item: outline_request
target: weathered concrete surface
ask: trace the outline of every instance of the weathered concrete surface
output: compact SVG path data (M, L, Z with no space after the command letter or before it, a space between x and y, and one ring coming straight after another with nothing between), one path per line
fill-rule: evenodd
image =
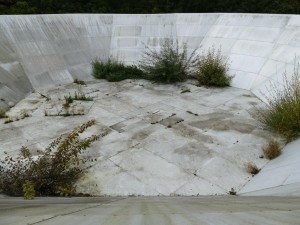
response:
M85 155L93 160L86 176L78 182L76 191L97 195L205 195L226 194L233 187L237 192L253 177L246 172L244 163L254 162L260 169L269 161L261 158L263 145L273 136L261 128L259 123L252 117L255 108L263 103L249 91L235 88L227 88L219 89L199 87L192 81L174 85L161 85L142 80L133 81L127 80L119 83L109 83L105 81L92 82L86 86L71 84L50 89L40 90L42 94L52 99L48 101L38 93L33 93L21 101L6 114L15 122L4 124L7 119L0 119L0 159L5 157L4 151L8 152L13 155L17 154L21 146L27 146L36 154L36 150L44 148L55 138L69 131L76 126L90 119L97 119L97 125L86 134L106 130L110 133L99 141L95 143ZM93 101L86 102L76 101L68 108L63 108L64 96L73 95L78 89L86 95L93 97ZM83 113L85 115L63 117L67 110L69 114L78 114ZM23 118L24 113L32 116Z
M32 201L27 201L17 198L0 199L0 225L21 225L26 224L55 225L59 224L70 225L77 224L122 225L126 224L135 225L171 224L176 225L221 225L228 224L232 225L251 224L290 225L298 225L300 220L300 197L251 197L220 196L216 197L161 197L147 198L143 197L125 198L71 198L67 199L57 198L38 198Z
M299 38L300 16L296 15L223 14L179 14L145 15L73 15L40 15L0 16L0 108L7 108L10 103L16 103L33 90L43 88L51 87L71 82L76 78L83 80L92 80L90 62L96 57L105 58L111 55L117 57L127 63L134 63L141 57L141 53L147 46L151 48L159 48L166 38L170 38L187 43L190 50L202 46L200 50L205 50L213 45L217 48L220 46L225 54L229 56L231 62L231 73L235 75L232 86L249 90L263 100L268 93L268 87L270 80L282 84L282 75L286 69L288 79L292 74L294 62L299 60L300 42ZM131 101L141 105L133 104L129 106L121 102L111 104L116 98L112 97L96 108L88 103L80 104L73 109L74 113L88 113L91 108L92 114L101 112L101 122L106 126L112 126L117 132L122 131L124 126L131 126L136 123L144 127L136 121L123 117L124 113L129 115L138 107L144 107L150 104L155 108L155 97L146 91L142 91L147 96L142 100L131 95L136 95L135 90L129 94ZM293 194L297 193L300 178L293 172L298 170L298 163L292 166L279 167L285 171L276 174L280 174L279 178L265 185L260 184L269 178L273 168L254 179L244 190L249 193L256 193L260 186L266 191L275 186L273 194L281 193L283 189ZM49 139L57 137L53 133L36 142L34 136L38 131L33 132L20 129L6 129L1 141L2 148L14 151L24 144L22 139L18 140L14 137L24 137L28 143L40 147L45 145ZM42 115L46 110L48 114L63 113L63 109L43 102L38 94L33 94L10 112L12 117L22 117L27 111ZM240 131L240 123L232 124L229 112L228 117L222 125L217 124L220 118L218 114L209 116L206 121L196 122L192 129L203 129L209 128L220 132L228 127L241 133L251 130L251 126L244 126ZM183 109L187 108L194 114L193 108L198 110L198 102L194 105L190 103L175 101L166 108L159 108L163 115L149 117L148 122L168 115L173 107ZM212 193L208 186L201 187L202 185L187 186L188 190L201 190L205 193ZM219 100L208 97L197 96L207 103L208 108L214 106L214 102ZM220 166L215 168L215 174L225 164L219 159L213 159L210 164ZM176 122L178 118L164 119L158 125L167 126ZM62 132L66 132L72 122L59 122ZM115 163L123 163L120 158L116 157L104 168L108 168ZM146 182L142 188L148 193L158 194L153 189L149 189ZM45 129L45 124L39 121L34 125L39 129ZM234 135L221 137L223 142L234 139ZM30 121L33 127L34 120L29 118L16 123L26 125L25 121ZM290 155L291 160L298 157L295 147ZM245 107L244 100L239 100L235 107ZM59 120L52 119L45 123L51 124ZM190 172L195 169L194 165L186 169ZM164 146L172 144L162 142L159 147ZM193 141L188 148L195 149ZM126 180L127 176L121 177L120 181ZM125 134L122 138L126 141L128 137ZM286 183L284 178L292 177ZM107 90L106 85L102 85L103 90ZM11 123L5 127L15 127ZM216 97L222 99L223 93ZM109 111L113 109L114 117ZM243 156L239 156L243 164ZM114 90L117 94L118 85ZM129 99L126 95L123 100ZM287 189L282 188L283 183ZM284 162L289 165L289 160ZM228 169L228 173L233 170Z
M274 196L278 195L282 196L286 195L291 196L300 196L300 176L299 172L300 166L300 153L299 149L300 143L300 138L285 147L281 156L273 160L266 165L261 172L250 181L239 193L243 195L262 195L267 196L271 195Z
M180 14L146 15L108 15L94 14L90 15L78 14L70 15L32 15L0 16L0 97L6 101L0 101L0 107L5 107L9 101L15 102L34 89L49 87L71 82L76 78L83 80L88 80L92 79L90 75L91 69L90 63L95 57L104 58L114 56L127 63L136 63L145 47L159 48L166 38L177 40L181 43L186 42L190 50L203 46L200 50L206 50L214 45L216 48L221 47L224 53L229 56L231 63L231 73L236 75L232 82L232 86L254 91L257 96L264 98L263 93L268 94L266 87L269 79L282 84L282 75L285 70L292 72L295 57L298 62L298 56L300 52L300 41L298 37L300 30L300 16L296 15L230 14Z

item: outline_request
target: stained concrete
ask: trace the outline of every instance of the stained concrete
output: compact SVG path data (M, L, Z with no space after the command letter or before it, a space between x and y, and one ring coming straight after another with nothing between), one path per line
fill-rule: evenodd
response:
M38 198L32 201L26 201L19 198L0 198L0 225L38 224L43 225L70 224L98 224L105 225L112 224L116 225L121 224L144 225L161 224L196 225L200 224L209 225L218 225L229 224L234 225L247 224L298 225L300 218L300 199L293 197L246 197L225 196L221 197L160 197L148 198L142 197L120 198L71 198L67 199L55 198Z
M159 49L166 39L178 40L179 44L186 43L189 51L199 47L198 53L202 53L213 46L220 47L231 63L230 74L235 75L232 86L252 91L256 95L263 100L268 93L269 82L282 83L282 76L285 70L289 73L293 71L293 66L300 52L300 42L298 38L300 16L296 15L232 14L217 13L213 14L164 14L142 15L102 14L40 15L0 15L0 74L1 86L0 93L5 102L13 101L15 103L31 91L35 89L51 87L71 82L76 78L83 80L92 80L90 62L97 57L101 59L112 56L129 64L138 62L146 48ZM1 109L6 104L0 104Z
M241 171L241 162L252 160L247 154L257 154L256 150L240 153L244 146L235 149L238 143L235 137L236 133L243 136L244 143L250 141L250 146L255 145L254 149L260 149L263 141L268 139L269 135L257 130L252 117L246 114L256 104L258 99L248 102L248 97L255 95L264 102L269 95L270 81L279 87L283 80L283 75L286 71L288 80L293 73L294 65L299 59L299 31L300 17L296 15L226 14L211 14L115 15L105 14L81 15L32 15L0 16L0 108L7 108L15 104L29 94L28 99L21 102L8 113L21 127L10 124L4 126L1 139L1 148L13 152L24 144L23 140L14 137L23 137L27 145L37 148L44 147L50 140L67 131L70 126L75 124L72 119L58 120L54 117L41 121L37 118L46 113L50 116L63 115L66 111L55 102L47 102L36 92L42 92L43 88L57 87L71 82L76 78L88 81L92 80L90 62L97 57L101 59L113 56L129 64L138 62L146 46L158 50L167 38L176 40L180 43L186 42L189 50L200 47L199 53L213 46L222 48L223 53L228 56L231 63L230 74L235 75L232 81L232 86L250 91L235 98L235 92L230 93L233 101L228 100L228 93L208 90L189 96L170 101L175 91L169 86L157 87L155 93L151 88L130 90L130 85L104 85L95 84L95 89L88 91L101 101L100 105L92 103L78 103L70 109L74 114L86 114L78 122L95 117L101 117L99 128L110 128L119 140L123 140L122 145L113 141L106 141L116 155L122 152L124 146L131 147L146 139L142 149L149 151L140 153L136 148L123 156L148 157L149 153L167 160L171 157L175 164L191 175L196 174L195 183L189 183L191 177L185 177L182 188L177 191L172 182L164 189L149 187L147 181L140 183L139 173L129 176L122 170L114 168L116 164L126 166L117 156L103 165L107 168L112 168L112 174L120 173L119 182L111 184L122 186L124 180L133 179L138 188L126 193L136 193L140 191L151 195L177 193L195 195L198 189L207 194L224 193L229 187L221 177L203 180L203 172L217 174L224 165L228 165L228 169L223 172ZM271 170L267 165L264 171L241 190L243 194L265 193L276 194L298 194L299 178L295 172L299 169L299 164L291 164L288 160L297 158L297 143L293 149L287 148L282 157L270 164ZM202 163L210 158L206 165L209 171L185 162L190 158L179 157L182 161L173 156L172 147L179 156L183 148L192 156L197 150L199 145L203 150L197 159ZM220 147L212 145L214 138L218 139L221 145L232 149L240 163L229 166L230 157ZM267 182L276 168L276 162L283 165L271 182ZM165 135L158 132L160 127L173 130ZM241 189L242 181L233 181L231 186ZM207 187L216 180L221 184L213 189ZM215 149L214 152L222 153L222 157L215 157L208 149ZM158 137L162 139L156 147L149 147ZM27 112L38 116L21 120ZM167 148L164 154L157 153L157 148ZM259 141L248 138L248 132L257 137ZM113 157L108 151L104 150L104 157ZM122 193L128 187L109 194ZM187 136L195 141L184 143ZM195 121L191 118L201 117L201 121ZM150 130L144 121L153 125ZM55 129L50 125L59 122ZM118 97L120 90L127 90ZM265 163L258 163L259 167L263 167ZM141 170L141 168L130 168L130 170ZM164 140L178 140L173 143ZM49 130L45 136L45 126ZM238 109L243 112L240 118ZM215 108L223 112L214 112ZM28 126L30 131L22 128ZM96 188L95 194L101 192ZM173 115L174 108L178 112ZM63 97L62 93L56 100ZM231 109L237 110L232 114ZM136 141L131 141L130 136ZM142 98L136 97L142 94Z
M249 91L230 87L221 89L215 88L198 87L196 81L190 80L186 82L173 85L162 85L143 80L127 80L117 83L111 83L102 80L84 85L70 84L48 89L44 89L30 95L8 111L7 115L15 122L4 124L7 119L0 119L0 157L5 157L4 151L13 155L17 154L20 146L28 146L35 155L37 149L43 148L55 138L69 131L76 126L90 119L96 119L98 124L86 134L100 133L107 130L108 135L99 140L83 156L93 160L87 174L77 183L77 191L94 195L110 195L115 196L122 195L204 195L227 194L231 188L238 192L252 177L245 169L245 164L253 161L260 169L269 161L260 157L262 153L262 147L273 135L262 128L255 118L256 107L264 106L262 102ZM91 97L94 101L75 101L67 108L63 106L65 96L74 96L75 92ZM24 117L25 113L31 117Z

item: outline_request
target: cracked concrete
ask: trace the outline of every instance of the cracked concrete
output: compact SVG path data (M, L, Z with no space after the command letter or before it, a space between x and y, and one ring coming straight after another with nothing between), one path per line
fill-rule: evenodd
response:
M191 225L196 225L200 224L209 225L228 224L235 225L246 224L244 225L261 224L284 225L288 224L293 225L299 224L300 216L300 201L299 197L246 197L224 196L213 196L211 197L158 197L96 198L37 198L32 201L28 201L17 198L0 198L0 224L11 225L36 224L41 225L52 225L63 224L67 225L80 224L93 224L110 225L129 224L133 225L137 224L150 225L156 224Z
M230 87L221 89L198 87L194 81L190 80L184 83L172 85L162 85L143 80L127 80L117 83L109 83L103 80L95 82L91 82L86 85L70 84L50 89L43 89L31 94L6 113L15 122L4 124L5 119L1 119L0 131L0 158L4 158L4 150L15 156L21 146L28 146L35 154L37 149L45 148L53 139L90 119L97 119L97 125L87 131L87 136L104 130L108 131L108 135L93 144L89 150L84 153L84 157L93 159L86 175L77 184L77 191L94 195L109 195L113 196L126 195L206 195L226 194L233 187L237 192L253 177L245 171L244 164L252 161L261 169L268 161L259 157L262 153L262 146L274 135L262 129L259 124L253 117L256 108L264 104L249 91ZM68 107L63 106L65 96L74 95L79 89L94 101L75 101ZM68 110L69 115L65 117L64 110ZM24 112L30 116L22 119ZM181 92L187 89L191 92Z

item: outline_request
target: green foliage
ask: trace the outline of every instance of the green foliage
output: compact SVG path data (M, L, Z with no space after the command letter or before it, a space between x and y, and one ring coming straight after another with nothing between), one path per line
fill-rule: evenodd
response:
M24 184L23 185L23 191L24 199L29 200L35 199L34 198L35 196L34 183L28 180L25 180Z
M264 156L268 159L272 160L273 159L277 158L280 154L281 156L281 147L279 142L275 140L270 140L272 141L269 141L267 145L263 147Z
M81 157L81 153L89 147L94 142L107 134L95 135L82 139L78 136L85 131L89 127L95 124L96 120L91 120L83 124L64 136L59 137L51 143L49 145L46 149L39 151L39 155L35 156L32 156L29 149L23 146L19 155L14 158L8 155L5 158L1 163L0 172L0 192L13 196L22 196L24 192L26 198L27 197L32 195L33 189L38 196L59 195L70 195L74 194L75 186L76 181L83 175L84 169L85 159Z
M46 0L2 0L0 3L0 14L18 14L39 13L43 14L58 13L128 13L132 14L137 13L200 13L217 12L262 13L293 14L300 14L300 2L296 0L249 0L245 1L237 0L218 0L214 1L208 0L144 0L137 1L129 0L120 1L114 0L76 0L78 1L70 0Z
M227 75L229 68L228 58L224 57L222 54L221 49L218 49L217 52L213 46L212 48L208 50L207 54L201 56L200 59L197 72L196 77L200 85L213 86L222 87L231 85L230 84L230 80L231 82L232 77Z
M139 66L145 74L145 78L151 80L158 82L166 83L170 83L181 82L185 80L190 76L192 76L198 61L198 58L196 54L196 49L188 56L187 49L187 45L185 44L181 47L179 47L178 43L171 40L166 40L159 51L154 50L147 48L147 51L145 51L142 59L139 64Z
M270 92L271 97L267 98L267 105L266 109L258 109L258 117L261 123L262 123L268 128L272 131L276 132L282 135L289 141L293 140L300 136L300 82L299 65L295 65L293 74L291 79L287 79L287 75L285 72L284 78L284 82L283 86L272 84Z
M83 93L79 88L78 94L76 91L74 95L75 96L68 95L70 96L64 96L65 102L63 105L66 109L67 108L69 107L71 103L73 103L74 100L83 101L93 101L93 98L91 97L86 96L85 93Z
M92 74L95 78L100 79L106 79L111 82L116 82L121 81L127 79L139 79L143 78L143 74L141 70L136 66L134 65L130 65L128 66L123 63L111 58L102 61L97 59L92 62Z

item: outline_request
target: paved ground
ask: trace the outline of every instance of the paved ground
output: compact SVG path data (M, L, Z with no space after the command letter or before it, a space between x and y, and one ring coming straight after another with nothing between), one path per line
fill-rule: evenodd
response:
M143 80L132 81L128 80L116 83L111 83L101 80L84 85L71 84L50 89L36 91L21 101L7 113L14 122L4 124L6 119L0 119L0 159L5 157L4 151L14 156L22 146L27 146L35 156L38 149L43 149L55 138L70 131L75 127L91 119L97 119L97 124L87 131L87 135L102 133L104 129L108 132L107 136L93 144L84 157L93 160L86 176L77 183L77 191L98 196L108 195L113 196L140 195L150 196L167 195L182 195L187 196L225 194L232 188L238 192L252 177L245 169L245 164L253 161L260 169L269 161L262 158L262 147L273 135L263 129L253 116L256 108L263 103L249 91L230 87L226 88L212 88L198 87L195 82L191 80L184 83L165 85L158 84ZM75 101L68 107L63 107L65 96L74 96L76 92L93 98L93 101ZM49 100L42 96L49 96ZM31 117L24 117L27 113Z
M103 225L166 225L170 224L187 225L204 225L208 224L215 225L245 225L249 224L258 225L266 224L275 225L286 225L290 224L299 225L300 217L300 198L284 197L248 197L226 196L213 196L209 197L160 197L94 198L37 198L32 201L26 201L20 198L0 198L0 225L23 225L28 224L51 225L72 225L79 224L92 225L96 224Z

